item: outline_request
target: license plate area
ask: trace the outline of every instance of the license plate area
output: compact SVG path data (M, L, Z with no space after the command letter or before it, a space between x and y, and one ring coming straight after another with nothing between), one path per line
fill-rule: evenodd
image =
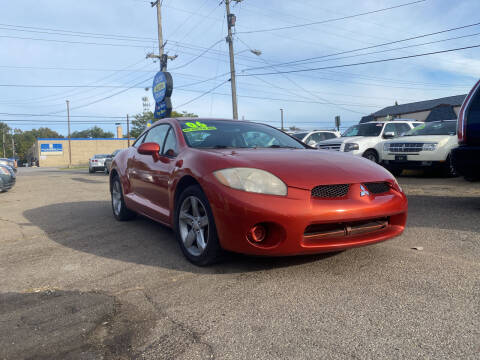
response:
M408 160L407 155L395 155L395 161L402 162L407 162Z

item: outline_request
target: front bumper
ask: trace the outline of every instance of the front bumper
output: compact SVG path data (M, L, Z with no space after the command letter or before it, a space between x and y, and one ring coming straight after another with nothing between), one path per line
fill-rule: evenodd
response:
M452 162L457 172L464 176L474 178L480 178L480 146L460 146L452 150Z
M409 153L394 154L390 153L387 154L383 153L382 156L382 163L386 166L396 167L400 168L407 169L423 168L428 167L428 168L445 166L447 162L446 161L446 154L439 154L434 151L433 152L427 151L422 152L409 154ZM406 156L406 160L398 160L397 156Z
M376 243L399 235L404 231L407 215L407 200L405 195L393 189L384 194L360 197L360 184L352 184L347 198L337 199L319 199L311 197L311 191L288 187L288 197L255 194L234 190L218 184L206 188L216 224L217 231L222 248L235 252L257 255L269 255L278 256L329 252ZM389 225L374 232L347 235L343 234L333 234L326 236L310 236L307 231L313 226L330 227L340 223L344 224L377 219L387 219ZM247 233L255 224L264 224L267 229L267 238L260 244L251 243L247 238Z

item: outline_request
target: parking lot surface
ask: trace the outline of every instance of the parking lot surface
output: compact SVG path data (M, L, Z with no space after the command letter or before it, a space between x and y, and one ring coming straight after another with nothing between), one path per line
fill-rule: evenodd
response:
M116 222L111 213L107 176L89 173L85 170L19 169L17 186L11 191L0 196L0 359L132 359L301 359L388 358L479 359L480 350L480 183L467 183L461 178L446 179L416 175L398 179L409 197L409 217L407 229L402 236L380 244L327 255L281 258L258 258L230 254L222 263L206 268L194 267L183 256L170 229L141 217L125 223Z

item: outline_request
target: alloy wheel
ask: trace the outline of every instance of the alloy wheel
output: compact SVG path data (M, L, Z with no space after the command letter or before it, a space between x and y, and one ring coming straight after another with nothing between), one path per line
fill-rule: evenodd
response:
M193 195L185 198L182 203L179 214L179 231L181 239L186 250L193 256L199 256L206 250L209 233L209 218L205 206L199 198Z
M121 191L121 187L119 181L117 180L118 181L114 181L112 189L112 202L114 214L118 216L120 214L122 205Z

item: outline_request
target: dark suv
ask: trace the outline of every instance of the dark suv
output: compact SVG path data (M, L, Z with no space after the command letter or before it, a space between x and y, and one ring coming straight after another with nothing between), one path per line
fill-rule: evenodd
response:
M458 132L459 147L452 150L452 162L457 171L467 179L471 181L480 180L480 81L478 81L465 99L460 110L458 117Z

